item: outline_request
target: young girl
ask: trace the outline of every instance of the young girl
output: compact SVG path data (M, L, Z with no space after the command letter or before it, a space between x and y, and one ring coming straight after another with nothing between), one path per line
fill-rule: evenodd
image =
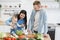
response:
M6 22L7 25L12 27L11 28L10 34L14 35L12 34L15 33L16 33L17 24L18 18L17 19L18 14L14 14L11 19L10 17Z

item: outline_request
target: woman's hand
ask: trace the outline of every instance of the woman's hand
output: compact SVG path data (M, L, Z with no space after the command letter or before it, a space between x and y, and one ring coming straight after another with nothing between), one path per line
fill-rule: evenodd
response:
M23 24L21 24L21 27L25 27L25 25Z

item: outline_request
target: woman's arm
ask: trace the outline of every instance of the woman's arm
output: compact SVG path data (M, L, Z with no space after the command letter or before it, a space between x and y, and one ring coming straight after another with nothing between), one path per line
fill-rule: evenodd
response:
M17 26L20 27L25 27L25 25L23 24L19 25L17 22Z

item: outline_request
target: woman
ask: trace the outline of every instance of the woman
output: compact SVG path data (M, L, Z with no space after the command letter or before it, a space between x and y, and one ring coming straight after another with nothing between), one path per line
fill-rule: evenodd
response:
M21 12L18 14L18 20L17 22L20 25L17 27L18 29L22 29L20 27L22 27L22 28L25 27L25 29L27 28L27 12L25 10L21 10ZM21 26L19 27L19 26Z

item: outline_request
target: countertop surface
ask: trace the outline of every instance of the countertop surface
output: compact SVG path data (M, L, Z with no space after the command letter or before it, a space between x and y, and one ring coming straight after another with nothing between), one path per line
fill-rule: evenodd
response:
M0 25L0 31L3 32L10 32L11 26L4 25Z

